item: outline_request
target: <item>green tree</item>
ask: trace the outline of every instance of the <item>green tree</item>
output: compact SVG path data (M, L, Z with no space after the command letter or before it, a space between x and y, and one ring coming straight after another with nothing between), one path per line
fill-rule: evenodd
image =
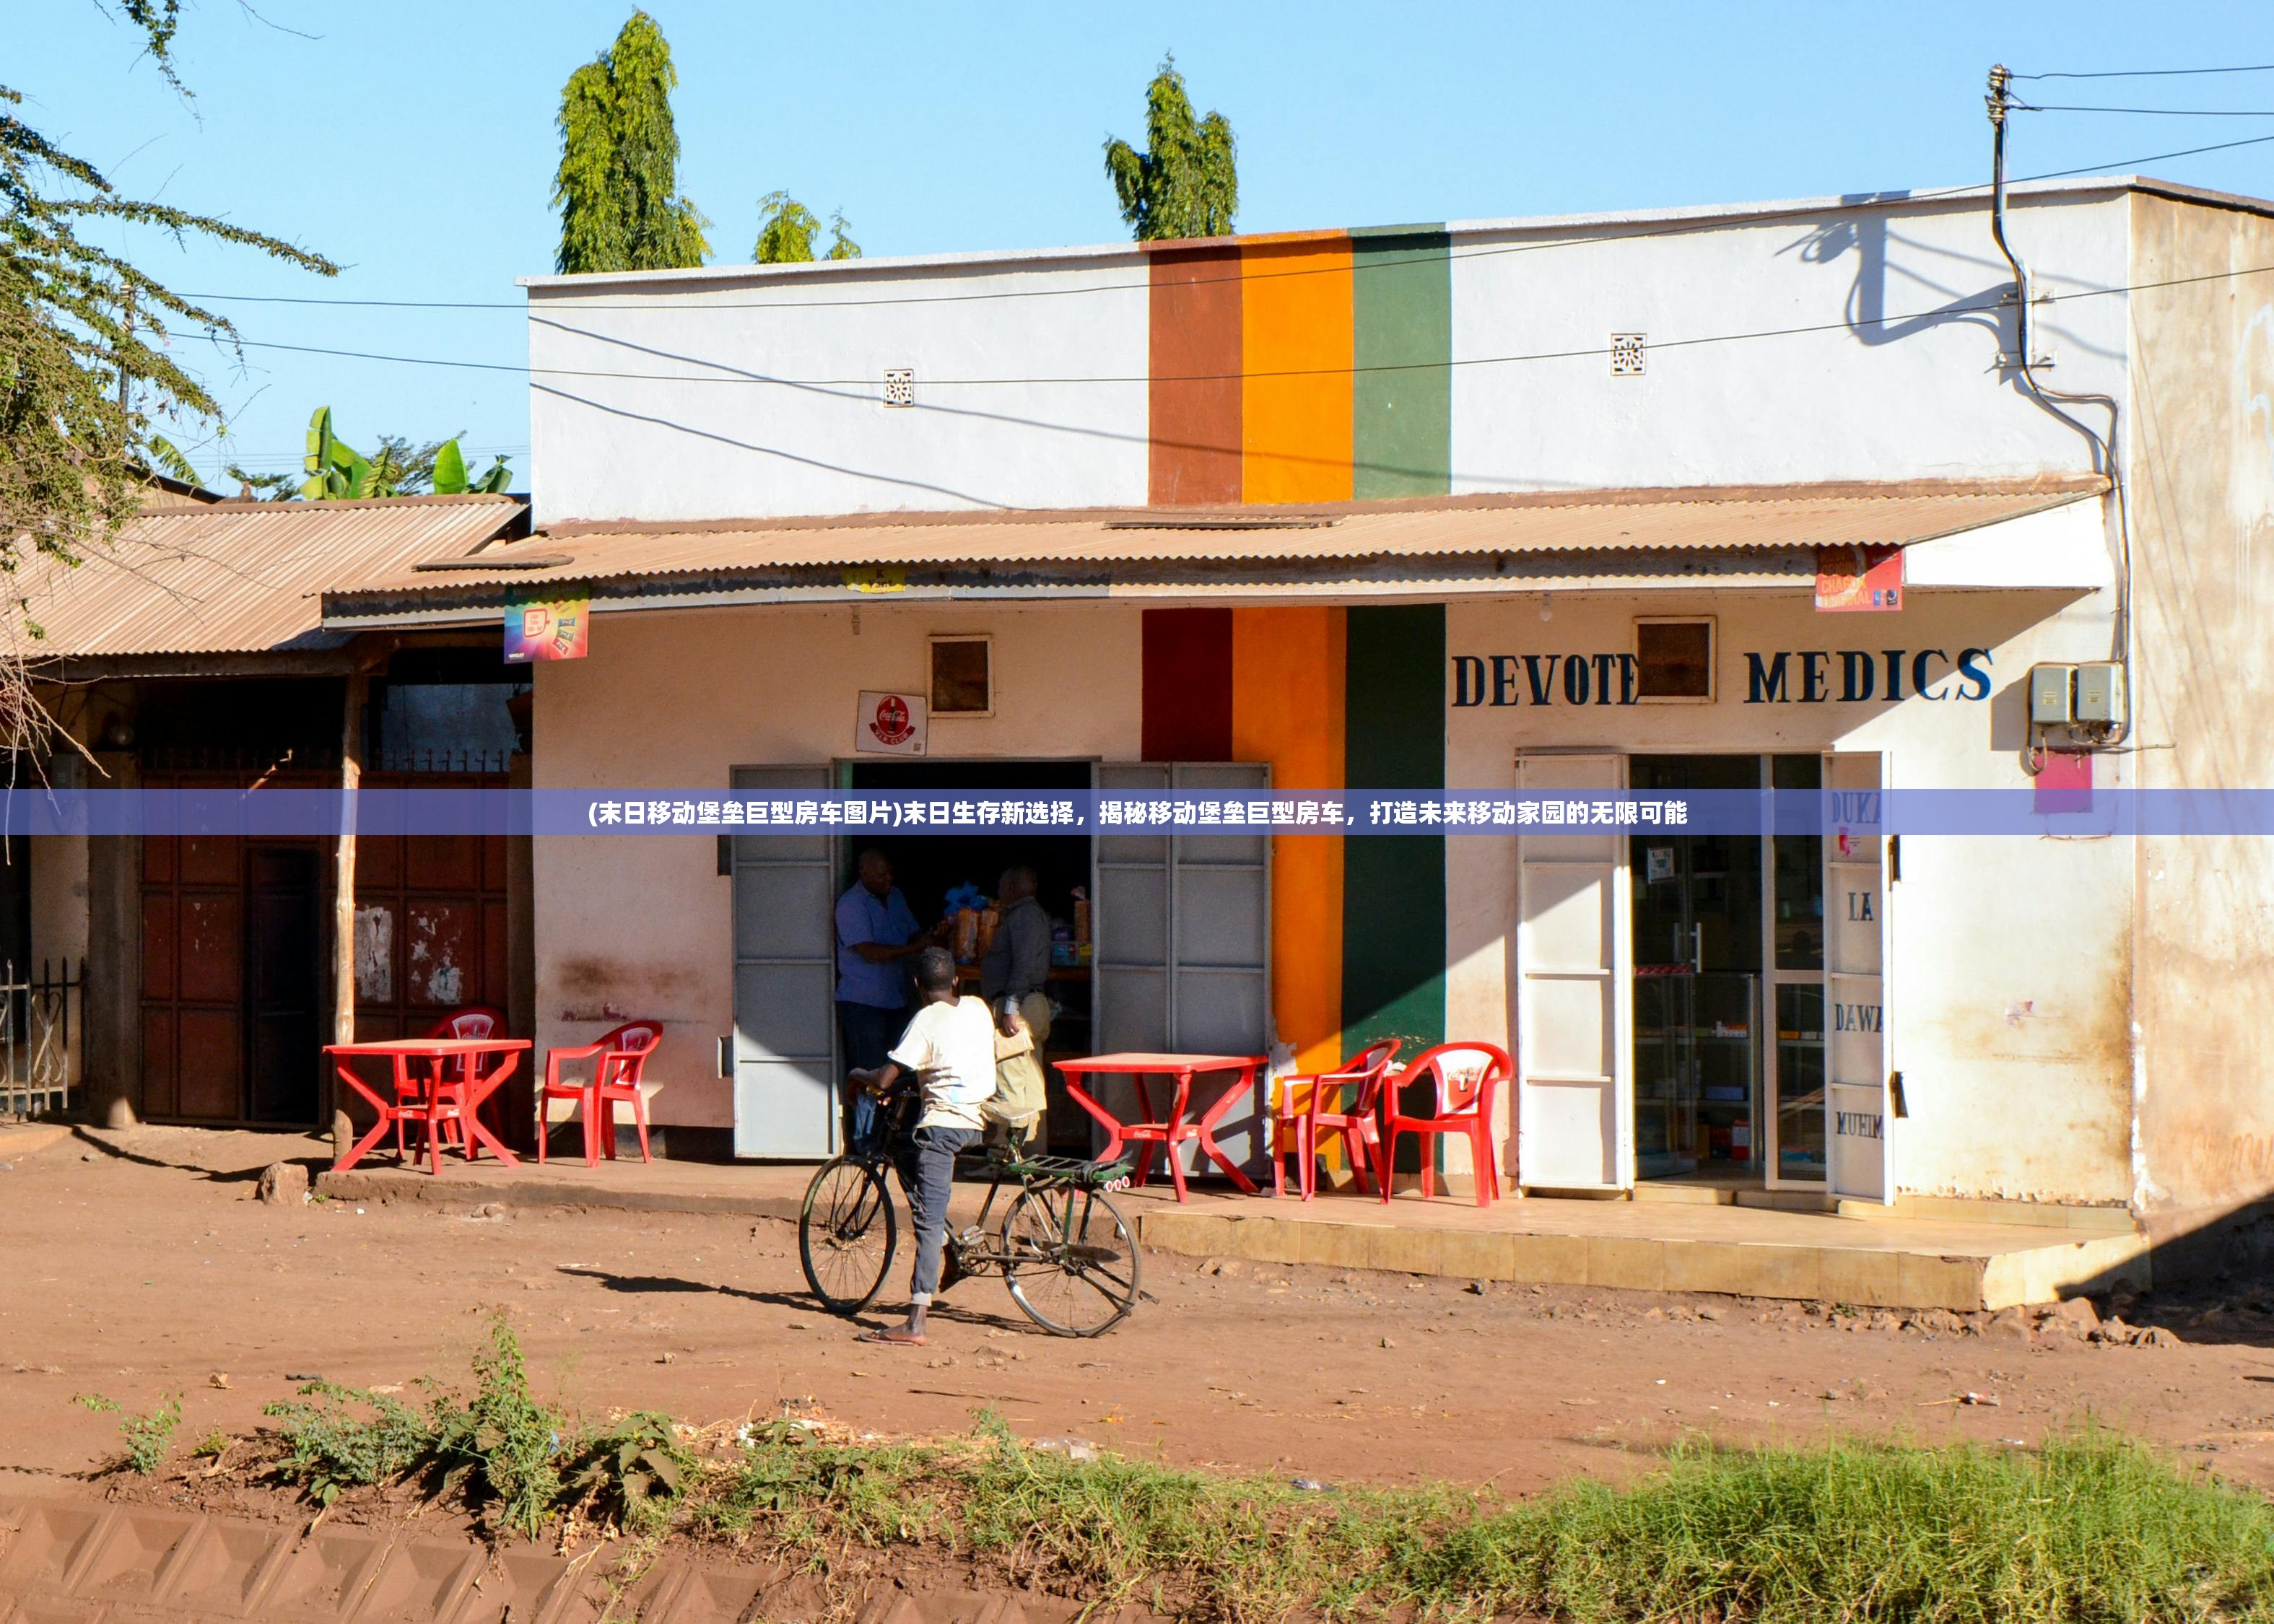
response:
M786 192L777 191L760 199L761 224L754 252L758 264L809 262L814 259L813 239L822 228L820 221Z
M564 274L675 268L700 265L708 256L704 217L677 188L678 141L669 97L679 81L667 43L654 20L636 10L608 49L571 74L563 89L559 121L562 151L553 196L562 222L555 268Z
M811 212L786 192L777 191L760 199L761 227L754 252L757 261L761 264L811 262L817 259L813 245L823 224ZM848 222L840 209L832 214L832 241L823 258L832 261L862 258L862 248L848 236Z
M1140 153L1120 139L1109 138L1104 146L1105 168L1116 191L1121 213L1139 241L1222 236L1232 233L1239 203L1235 139L1230 123L1216 110L1196 121L1184 79L1169 55L1147 88L1147 151Z
M122 243L139 228L246 246L327 276L337 268L319 254L222 219L122 195L96 166L55 144L22 117L23 93L0 84L0 575L13 579L30 557L44 555L72 563L104 544L137 510L142 470L164 463L158 425L219 422L222 410L199 378L184 366L172 340L202 335L232 350L237 335L231 325L139 268ZM39 635L28 591L0 589L0 748L19 746L43 735L46 724L23 682L21 637ZM115 11L128 19L167 82L185 97L170 56L180 0L121 0Z

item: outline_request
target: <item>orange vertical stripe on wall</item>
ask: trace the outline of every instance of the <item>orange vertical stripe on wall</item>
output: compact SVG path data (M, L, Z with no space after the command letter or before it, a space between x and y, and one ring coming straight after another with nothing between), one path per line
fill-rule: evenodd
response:
M1241 244L1242 444L1242 502L1285 503L1350 500L1352 494L1353 396L1353 298L1351 244L1345 237Z
M1334 607L1236 608L1232 613L1232 754L1234 760L1270 763L1275 792L1341 788L1344 767L1344 610ZM1273 1020L1279 1039L1295 1048L1299 1071L1329 1070L1340 1063L1344 854L1340 837L1281 835L1273 841L1271 943Z

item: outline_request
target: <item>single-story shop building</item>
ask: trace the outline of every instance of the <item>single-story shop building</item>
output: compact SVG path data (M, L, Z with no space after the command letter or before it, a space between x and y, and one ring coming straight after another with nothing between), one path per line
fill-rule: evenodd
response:
M2127 177L2016 188L2007 231L2030 271L2028 357L1985 194L1866 199L1033 252L530 280L536 533L326 598L325 626L342 634L495 625L509 597L591 596L589 656L536 668L532 752L538 788L764 793L800 786L1846 790L2228 787L2268 784L2266 607L2274 572L2274 205ZM2035 836L1949 834L1901 842L1677 833L956 837L887 842L917 913L1023 859L1062 920L1087 902L1095 952L1059 977L1059 1049L1244 1049L1310 1071L1382 1037L1489 1040L1517 1057L1497 1138L1503 1184L1545 1193L1688 1182L1786 1202L2028 1203L2128 1215L2167 1237L2237 1233L2274 1184L2269 851L2259 839L2086 834L2050 820ZM841 837L548 838L533 857L538 1041L576 1041L626 1014L666 1021L653 1110L681 1144L752 1157L817 1157L833 1146L831 911L859 843ZM929 700L920 756L879 747L877 693ZM1879 561L1861 592L1827 601L1826 556Z

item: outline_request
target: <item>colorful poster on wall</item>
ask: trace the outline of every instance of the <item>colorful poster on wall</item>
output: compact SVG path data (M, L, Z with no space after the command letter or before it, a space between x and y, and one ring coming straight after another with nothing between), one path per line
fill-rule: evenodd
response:
M510 663L583 658L587 656L590 613L589 594L578 593L538 598L509 593L504 613L504 660Z
M858 695L855 748L858 753L919 756L925 754L928 718L928 703L922 696L900 692L862 691Z
M1891 612L1901 609L1903 578L1902 550L1897 546L1847 546L1818 548L1814 605L1818 612Z

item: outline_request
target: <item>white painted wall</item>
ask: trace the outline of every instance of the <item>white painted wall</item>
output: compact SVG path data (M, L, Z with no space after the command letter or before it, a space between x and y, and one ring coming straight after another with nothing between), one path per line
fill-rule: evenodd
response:
M1452 464L1457 491L2019 476L2091 467L2085 440L2029 403L1994 366L2002 342L1994 317L1931 312L1992 302L2012 280L1990 240L1986 204L1965 202L1861 206L1801 218L1567 244L1562 229L1486 230L1455 240ZM2121 193L2016 200L2011 233L2044 294L2122 286L2127 279L2127 198ZM2063 390L2123 395L2127 382L2126 299L2114 295L2048 306L2040 312L2039 347L2058 354L2050 380ZM1650 342L1643 376L1612 377L1606 350L1611 333L1645 333ZM1685 342L1829 325L1834 329L1721 342ZM1493 358L1561 354L1570 358L1501 364Z
M726 789L734 765L817 763L853 756L856 694L862 689L922 689L929 679L927 637L935 633L986 633L994 636L995 715L933 721L930 757L1135 758L1140 748L1141 616L1135 607L1099 605L1029 610L942 605L861 608L853 610L788 608L606 615L593 631L588 659L536 666L535 786L539 788ZM731 1087L717 1076L718 1041L733 1026L730 880L717 874L715 833L681 836L553 838L534 841L538 1046L584 1043L626 1018L653 1015L666 1023L666 1044L645 1074L662 1086L651 1109L657 1122L724 1127L732 1124Z
M88 838L84 833L36 837L29 842L31 868L30 891L32 954L35 963L43 958L75 964L87 954L88 943L89 856Z
M863 511L1143 505L1147 493L1148 272L1141 255L1126 252L1072 262L750 268L746 276L536 287L531 299L532 477L538 524L573 519L679 520ZM913 368L915 406L900 410L882 405L884 372Z
M538 520L683 520L862 511L1142 505L1147 496L1148 272L1142 254L1111 248L830 267L721 267L615 280L534 278L531 290L532 462ZM1994 298L2008 275L1993 254L1982 201L1823 203L1769 222L1704 218L1488 222L1452 228L1452 463L1457 491L2022 475L2090 466L2082 439L2028 403L1994 365L2001 342L1994 316L1933 313ZM2018 194L2013 233L2046 294L2124 284L2129 194L2070 185ZM2043 306L2040 332L2060 388L2125 396L2126 299L2114 295ZM1642 332L1652 341L1645 376L1612 378L1604 351L1612 332ZM885 369L915 372L914 410L881 405ZM1686 342L1797 327L1829 329L1728 342Z

